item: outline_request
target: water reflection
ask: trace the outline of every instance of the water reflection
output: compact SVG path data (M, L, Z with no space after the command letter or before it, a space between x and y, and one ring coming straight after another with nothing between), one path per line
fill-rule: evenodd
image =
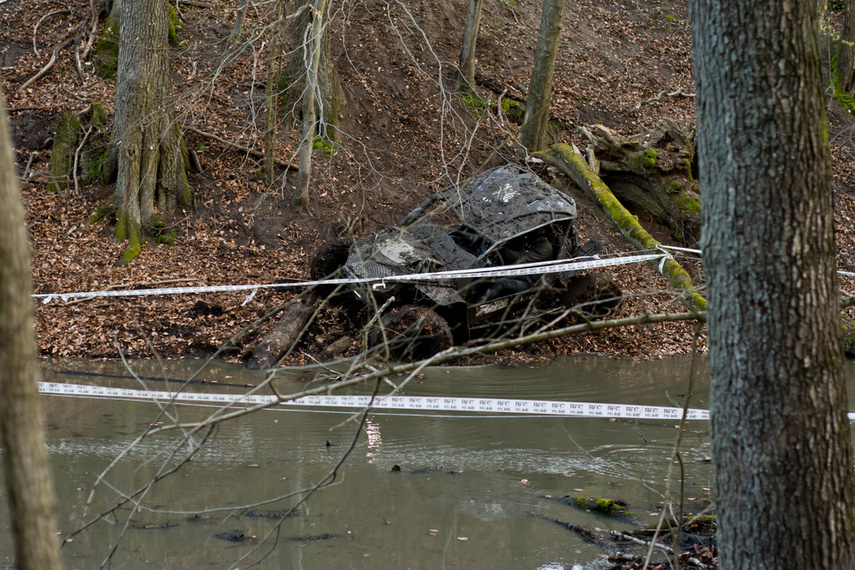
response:
M68 568L98 568L121 535L112 568L243 567L265 555L261 568L440 568L606 568L605 552L555 524L528 515L534 513L594 528L631 528L628 524L573 509L546 498L570 495L626 499L641 522L654 521L676 432L673 423L576 418L450 416L446 414L371 413L355 450L338 470L334 483L305 501L295 516L282 520L278 542L258 546L296 499L263 502L305 489L324 478L350 447L355 425L351 412L266 411L220 425L190 462L180 464L188 449L172 454L181 432L144 440L116 463L90 501L90 491L98 475L158 418L158 407L149 403L47 397L48 442L60 504L60 529L67 534L167 469L179 469L147 492L127 529L128 508L120 509L74 539L61 550ZM404 389L407 394L549 399L660 405L682 404L689 364L687 359L640 363L586 357L521 368L482 367L433 369ZM708 424L694 421L684 439L687 505L702 504L710 486ZM139 387L119 365L111 362L53 361L44 363L45 380ZM201 376L207 383L188 387L198 391L241 391L236 385L256 384L261 378L224 363L217 363ZM199 364L191 362L135 362L135 370L152 389L165 389L159 378L187 379ZM12 563L5 496L0 496L0 566ZM181 423L202 420L213 408L182 405L169 410ZM691 406L708 407L708 384L703 370ZM282 392L300 387L295 378L283 378L278 387Z

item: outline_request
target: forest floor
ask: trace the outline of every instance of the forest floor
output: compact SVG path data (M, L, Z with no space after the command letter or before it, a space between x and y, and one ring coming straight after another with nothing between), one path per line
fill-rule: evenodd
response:
M176 242L171 248L150 242L130 264L119 263L126 244L117 242L107 220L90 225L88 216L111 196L111 186L72 183L60 194L48 190L51 138L62 112L82 112L97 100L112 114L115 84L88 71L76 72L73 42L58 50L55 66L26 88L21 87L50 61L56 46L79 31L85 45L91 27L89 1L71 0L61 8L51 0L8 0L0 5L0 74L10 116L28 226L34 250L33 277L37 294L184 286L266 284L304 279L311 254L324 242L346 231L362 237L391 225L431 193L464 179L481 167L516 161L517 125L500 114L471 108L456 94L456 68L465 19L465 1L395 2L376 0L336 3L331 26L333 59L344 100L333 143L315 152L310 211L299 214L290 205L296 173L283 167L272 185L264 179L259 159L234 145L262 150L263 98L266 75L268 6L261 4L247 14L238 53L227 49L236 2L177 3L181 43L173 48L173 81L178 112L188 145L199 155L203 171L190 174L196 206L166 216ZM626 135L642 132L667 118L694 125L692 58L686 3L677 0L580 0L567 6L555 74L552 107L553 139L585 146L579 127L601 124ZM36 306L36 332L41 355L53 357L207 357L234 335L286 301L293 293L262 288L248 301L249 292L97 299L66 303L58 299ZM540 19L540 0L506 0L485 3L478 45L478 89L483 99L524 101ZM688 354L696 327L690 323L666 323L592 332L551 340L498 354L506 362L582 353L646 359ZM839 269L855 271L855 175L853 171L853 122L829 96ZM617 317L685 310L654 267L641 265L607 270L626 295ZM580 237L602 241L605 253L631 252L632 247L583 193L552 170L540 174L578 201ZM341 312L323 310L287 364L303 363L320 355L331 342L355 332ZM276 156L284 162L295 162L299 131L286 120L278 130ZM273 323L267 321L224 355L235 361L246 359ZM679 257L702 290L704 274L696 258ZM661 242L672 242L665 231L641 215L640 220ZM844 276L843 288L855 290L855 282ZM357 353L360 344L353 341L345 354ZM701 332L699 350L705 352L705 337Z

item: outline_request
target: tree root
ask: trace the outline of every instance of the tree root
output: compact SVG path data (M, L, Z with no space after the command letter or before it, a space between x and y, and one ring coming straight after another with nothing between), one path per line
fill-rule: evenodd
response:
M48 63L35 75L20 86L17 90L21 91L27 88L46 74L56 63L58 51L74 41L74 38L69 38L54 47L52 55Z
M668 93L667 91L663 90L655 96L641 101L635 104L635 108L638 109L643 105L653 102L660 101L664 97L674 97L681 96L689 98L694 98L696 94L692 93L687 93L680 90Z

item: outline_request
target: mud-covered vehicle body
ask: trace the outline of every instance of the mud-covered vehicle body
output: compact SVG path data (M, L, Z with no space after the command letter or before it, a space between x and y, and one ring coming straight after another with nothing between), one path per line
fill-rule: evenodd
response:
M451 324L456 342L483 335L483 329L512 321L522 311L530 314L531 298L567 274L536 274L519 277L474 278L463 276L396 281L396 277L508 265L572 258L577 248L574 226L577 208L573 199L544 182L532 172L515 165L505 165L476 176L459 188L450 187L430 197L395 226L357 241L351 248L343 272L343 277L375 280L352 286L352 293L365 302L380 306L394 296L393 306L421 306L432 310Z

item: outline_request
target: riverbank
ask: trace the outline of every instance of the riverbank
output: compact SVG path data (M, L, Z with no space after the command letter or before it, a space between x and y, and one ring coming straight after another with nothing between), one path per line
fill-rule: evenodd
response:
M335 141L316 151L310 211L299 215L289 207L295 174L281 169L273 185L266 182L256 157L236 147L260 149L259 92L265 77L256 64L264 46L224 63L219 46L235 16L228 6L181 6L182 44L174 48L173 84L187 143L197 153L203 171L190 174L196 207L167 215L166 226L176 237L172 248L149 243L130 264L119 263L125 246L115 240L108 220L89 225L89 214L109 200L113 187L72 182L60 194L47 190L50 143L62 111L81 111L97 100L111 112L115 85L90 73L75 75L72 51L59 50L55 67L26 89L19 88L45 66L52 52L49 39L88 11L88 2L77 2L67 16L46 18L39 24L38 54L32 48L33 28L52 9L50 2L13 0L0 5L3 88L7 98L34 256L33 273L36 294L194 286L267 284L304 279L311 254L324 242L345 232L360 238L394 223L432 192L465 178L477 169L516 160L517 125L488 107L486 113L454 93L452 69L444 62L456 61L466 6L446 1L419 4L414 12L375 18L374 12L387 13L385 3L363 2L331 27L341 39L334 54L345 100ZM625 134L643 132L667 117L688 125L694 122L692 63L686 5L671 0L642 6L608 2L579 2L567 16L555 76L552 116L555 140L585 145L579 127L600 123ZM201 358L212 356L232 338L290 299L294 294L261 288L250 300L248 292L96 299L66 303L59 299L36 306L36 333L42 356L103 358L130 357ZM479 45L479 93L485 100L518 102L524 98L539 21L539 1L487 5ZM695 325L670 323L586 333L500 353L500 360L525 361L588 353L643 360L687 354L691 348ZM855 271L855 162L848 115L829 98L835 182L835 211L840 269ZM605 270L627 296L615 317L684 310L654 266L640 265ZM298 364L321 358L326 348L339 340L345 356L361 351L358 332L344 312L324 308L286 364ZM541 169L539 174L577 200L580 238L602 241L606 255L633 249L586 196L551 169ZM268 320L230 345L221 356L243 362L274 324ZM286 162L293 158L300 132L285 121L278 130L276 156ZM697 259L680 256L698 286L703 289L703 272ZM671 241L668 232L640 213L639 219L662 243ZM247 31L263 25L269 13L248 13ZM412 17L423 34L406 28ZM200 93L208 81L217 88ZM706 351L703 332L698 351ZM398 37L401 44L379 40ZM843 285L855 290L851 277Z

